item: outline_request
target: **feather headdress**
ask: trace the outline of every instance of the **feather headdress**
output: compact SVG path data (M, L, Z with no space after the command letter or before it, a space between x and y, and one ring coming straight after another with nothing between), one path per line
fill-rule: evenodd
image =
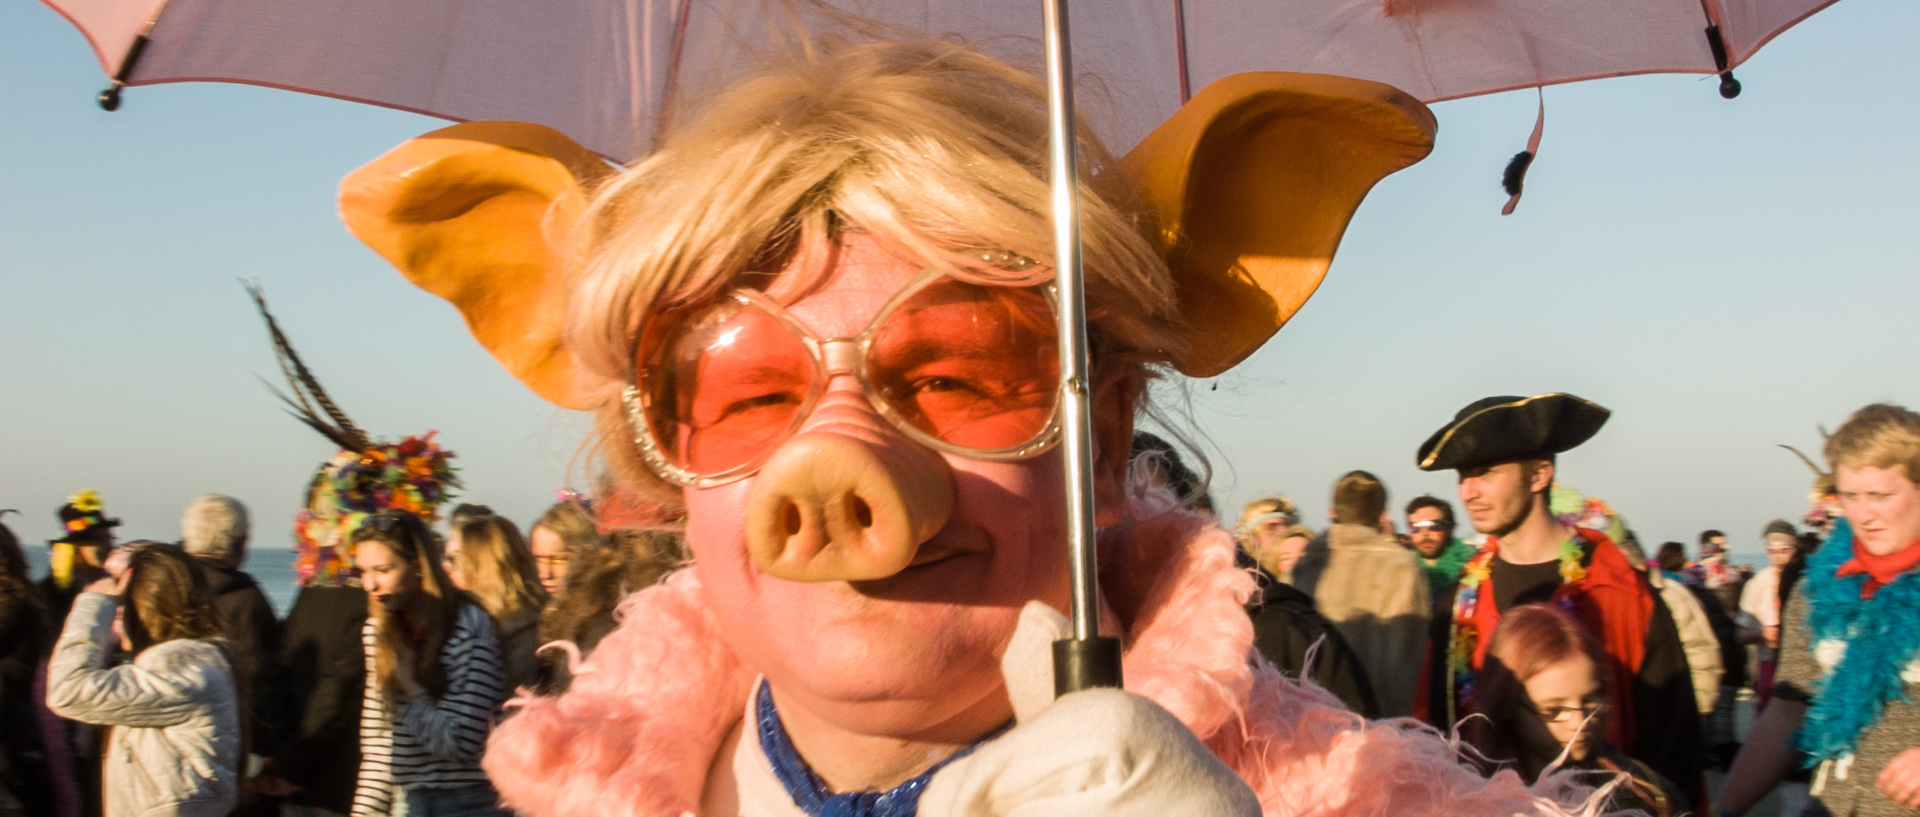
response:
M406 510L432 523L437 517L437 509L461 485L449 460L455 455L433 442L435 432L407 437L396 443L376 443L330 397L299 356L269 310L263 292L256 283L246 286L267 326L277 362L291 392L268 386L285 404L289 413L340 447L341 451L317 469L308 488L307 505L295 518L295 568L302 586L346 584L356 580L347 546L348 536L367 515L385 509Z
M1791 445L1778 445L1796 455L1815 475L1809 494L1809 509L1803 517L1803 524L1825 531L1834 520L1845 517L1839 503L1837 485L1833 473L1824 470L1810 457ZM1832 435L1822 426L1817 427L1824 441Z

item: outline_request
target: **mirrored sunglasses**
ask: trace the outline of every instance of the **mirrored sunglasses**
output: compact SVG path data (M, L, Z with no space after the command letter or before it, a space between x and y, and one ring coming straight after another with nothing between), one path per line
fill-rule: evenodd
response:
M874 411L910 438L937 451L978 459L1011 460L1034 456L1058 441L1058 371L1054 296L1051 286L1025 287L981 286L926 271L895 295L858 336L819 339L782 306L758 290L736 289L714 303L651 318L636 351L636 373L623 395L634 437L649 467L662 478L680 486L711 487L750 476L805 423L835 376L854 375Z

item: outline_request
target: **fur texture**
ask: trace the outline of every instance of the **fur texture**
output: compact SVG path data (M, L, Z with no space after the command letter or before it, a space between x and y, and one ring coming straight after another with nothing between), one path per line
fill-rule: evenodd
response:
M1597 810L1592 792L1556 776L1543 780L1539 797L1508 771L1486 780L1461 763L1456 744L1411 719L1368 723L1314 684L1287 679L1252 651L1253 629L1241 605L1256 588L1250 574L1233 566L1233 539L1211 520L1170 509L1163 496L1136 496L1131 521L1102 534L1104 597L1127 634L1126 687L1172 712L1254 788L1266 814L1320 816L1590 814ZM571 691L560 698L516 700L519 711L496 729L484 764L509 805L526 814L671 817L696 810L708 770L725 735L741 716L754 676L719 639L691 571L683 571L622 603L620 627L587 658Z

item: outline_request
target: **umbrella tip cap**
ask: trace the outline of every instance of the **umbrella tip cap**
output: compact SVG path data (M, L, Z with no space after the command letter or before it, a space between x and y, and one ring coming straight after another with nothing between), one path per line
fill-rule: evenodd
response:
M1729 72L1720 74L1719 94L1725 99L1731 100L1739 96L1742 90L1742 84Z
M117 82L98 94L96 99L102 109L109 112L117 111L121 105L121 85Z

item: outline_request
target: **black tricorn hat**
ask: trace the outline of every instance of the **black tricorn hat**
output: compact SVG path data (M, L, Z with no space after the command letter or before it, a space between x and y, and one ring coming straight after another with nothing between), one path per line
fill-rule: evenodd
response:
M1418 468L1429 471L1456 469L1529 458L1542 458L1575 448L1595 435L1611 415L1608 409L1569 393L1548 393L1529 397L1499 396L1480 399L1460 410L1452 421L1431 435L1418 449Z

